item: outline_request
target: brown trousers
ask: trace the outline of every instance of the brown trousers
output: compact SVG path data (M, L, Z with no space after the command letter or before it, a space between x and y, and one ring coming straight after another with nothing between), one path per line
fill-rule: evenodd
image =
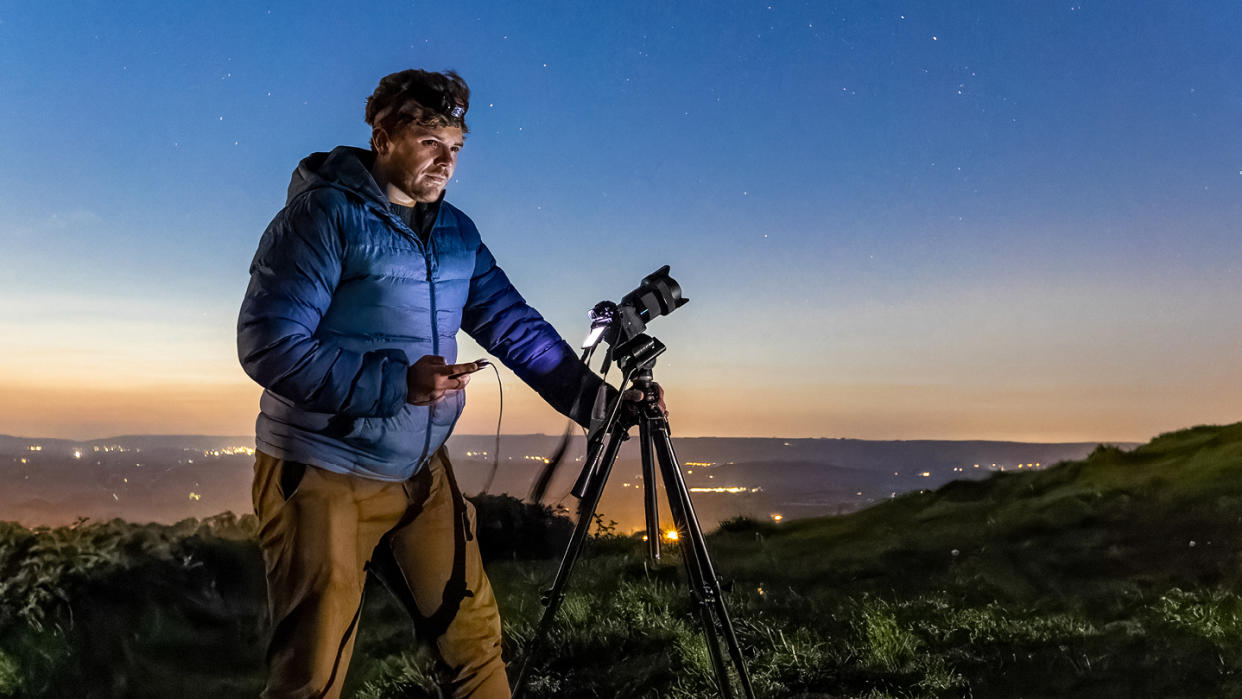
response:
M475 532L475 511L458 492L446 454L442 448L416 476L400 484L335 473L257 452L252 496L260 525L259 538L266 569L272 635L267 649L268 679L263 698L339 698L356 635L367 568L378 569L391 590L407 607L421 636L432 642L440 661L444 687L453 697L509 698L510 692L501 653L501 631L497 603L482 567Z

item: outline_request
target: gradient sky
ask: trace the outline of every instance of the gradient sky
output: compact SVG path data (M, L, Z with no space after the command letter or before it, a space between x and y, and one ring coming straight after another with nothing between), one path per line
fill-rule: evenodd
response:
M235 360L235 320L257 239L283 203L290 171L309 152L368 141L362 105L381 75L409 67L458 70L473 89L469 136L448 198L471 215L517 287L575 345L586 329L585 311L602 298L617 299L661 264L669 264L692 303L649 328L671 348L657 367L678 435L1135 441L1191 424L1242 420L1242 40L1242 2L1083 2L372 3L364 10L337 3L3 3L0 14L0 433L85 438L127 433L248 433L259 394ZM564 422L506 372L505 432L558 432ZM458 431L481 433L495 429L497 386L481 373ZM481 353L467 341L463 361Z

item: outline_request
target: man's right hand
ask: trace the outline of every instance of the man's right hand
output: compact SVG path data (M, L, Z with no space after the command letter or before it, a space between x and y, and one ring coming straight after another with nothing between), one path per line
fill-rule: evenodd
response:
M444 357L433 355L425 355L418 360L407 370L407 402L416 405L429 405L439 400L450 391L463 389L469 381L469 374L478 369L474 363L454 364L446 364Z

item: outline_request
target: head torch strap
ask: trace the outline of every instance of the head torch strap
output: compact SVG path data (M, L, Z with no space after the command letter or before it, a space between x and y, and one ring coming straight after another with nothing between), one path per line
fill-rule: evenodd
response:
M427 107L424 101L408 95L400 104L387 107L376 114L374 121L377 125L382 123L391 116L395 114L411 117L416 117L419 109L429 109L454 120L462 120L467 112L468 106L453 101L451 97L446 94L440 96L440 104L438 108L434 109Z

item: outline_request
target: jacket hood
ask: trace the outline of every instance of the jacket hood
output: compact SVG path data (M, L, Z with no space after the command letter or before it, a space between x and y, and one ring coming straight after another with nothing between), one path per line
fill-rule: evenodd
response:
M386 210L388 202L370 172L375 157L372 151L349 146L338 146L330 152L316 152L304 158L293 172L287 195L287 203L305 192L322 187L331 187L349 192L382 210Z

